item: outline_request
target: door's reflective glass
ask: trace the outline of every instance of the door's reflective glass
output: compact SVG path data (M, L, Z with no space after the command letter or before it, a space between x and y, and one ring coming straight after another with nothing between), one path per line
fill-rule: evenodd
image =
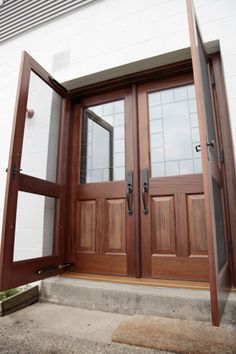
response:
M80 183L102 182L125 179L125 133L124 110L124 100L116 101L87 108L83 111L82 134L81 153L80 176Z
M57 166L57 156L61 110L62 99L58 94L33 72L31 72L27 105L27 109L33 110L34 114L32 118L26 116L21 163L22 173L53 182L56 182Z
M54 220L56 200L55 198L47 197L40 195L23 192L18 192L17 211L15 231L14 254L14 261L18 261L53 255L54 249Z
M205 53L204 52L203 44L201 40L199 40L198 45L200 64L202 84L203 93L205 110L206 110L206 116L207 130L208 142L212 142L216 143L216 135L214 117L213 105L212 101L211 92L211 87L209 78L208 65ZM209 146L208 151L208 153L211 153L214 158L215 161L218 162L217 148Z
M199 144L199 133L194 84L180 87L151 93L148 94L149 127L150 137L151 165L152 177L171 176L198 173L202 173L201 152L196 152L195 146Z
M220 272L227 260L226 258L225 241L224 221L223 212L222 200L221 189L220 185L216 182L214 178L212 178L213 194L214 207L215 219L216 234L217 250L218 271Z

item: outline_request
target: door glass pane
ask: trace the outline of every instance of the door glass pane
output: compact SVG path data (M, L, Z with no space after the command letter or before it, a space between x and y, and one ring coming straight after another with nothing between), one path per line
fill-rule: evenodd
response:
M224 224L223 211L221 193L221 189L217 182L212 178L213 193L214 205L215 218L216 234L217 247L218 269L219 272L222 269L226 262L225 240L224 229Z
M196 152L195 147L200 142L196 105L194 85L188 85L180 87L151 93L148 94L149 126L151 157L151 165L152 177L171 176L198 173L202 173L201 152Z
M50 87L34 73L31 72L27 105L27 109L33 110L34 114L32 118L26 116L21 163L22 173L53 182L56 182L57 164L57 155L61 109L62 98Z
M91 107L85 109L83 113L82 134L81 154L80 177L80 183L102 182L125 179L125 133L124 110L124 100L120 100Z
M208 72L208 66L204 51L203 45L201 40L198 41L198 46L200 62L201 75L204 101L204 108L205 106L207 128L208 142L212 142L216 143L216 138L215 125L214 118L213 105L211 97L211 91ZM217 148L209 146L209 151L217 162L218 159L217 152Z
M54 251L54 220L56 200L55 198L47 197L40 195L23 192L18 192L17 213L15 231L14 254L14 261L17 261L53 255Z

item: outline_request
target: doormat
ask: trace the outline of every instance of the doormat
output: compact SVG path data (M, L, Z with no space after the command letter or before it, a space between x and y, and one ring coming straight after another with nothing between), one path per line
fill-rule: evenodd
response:
M220 328L211 326L209 323L195 322L184 320L138 316L133 316L132 318L121 323L116 329L113 334L112 341L137 346L156 349L178 353L199 354L207 353L222 354L236 354L236 330L231 327Z

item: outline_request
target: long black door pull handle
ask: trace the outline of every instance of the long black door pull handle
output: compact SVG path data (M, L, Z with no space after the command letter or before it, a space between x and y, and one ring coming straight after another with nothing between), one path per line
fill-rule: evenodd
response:
M143 169L142 172L142 196L143 208L143 212L146 216L149 212L149 210L147 206L146 199L146 194L148 193L149 187L149 182L148 169Z
M126 180L127 182L126 195L128 210L128 215L132 215L133 214L133 210L131 204L131 195L133 191L133 171L129 170L127 173Z

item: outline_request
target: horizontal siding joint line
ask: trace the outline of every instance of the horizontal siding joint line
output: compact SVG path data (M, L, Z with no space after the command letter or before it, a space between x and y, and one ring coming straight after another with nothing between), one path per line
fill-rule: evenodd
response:
M0 43L19 34L39 25L74 10L86 4L97 1L95 0L60 0L48 1L42 0L36 1L34 0L30 1L18 0L14 1L8 0L0 7Z

